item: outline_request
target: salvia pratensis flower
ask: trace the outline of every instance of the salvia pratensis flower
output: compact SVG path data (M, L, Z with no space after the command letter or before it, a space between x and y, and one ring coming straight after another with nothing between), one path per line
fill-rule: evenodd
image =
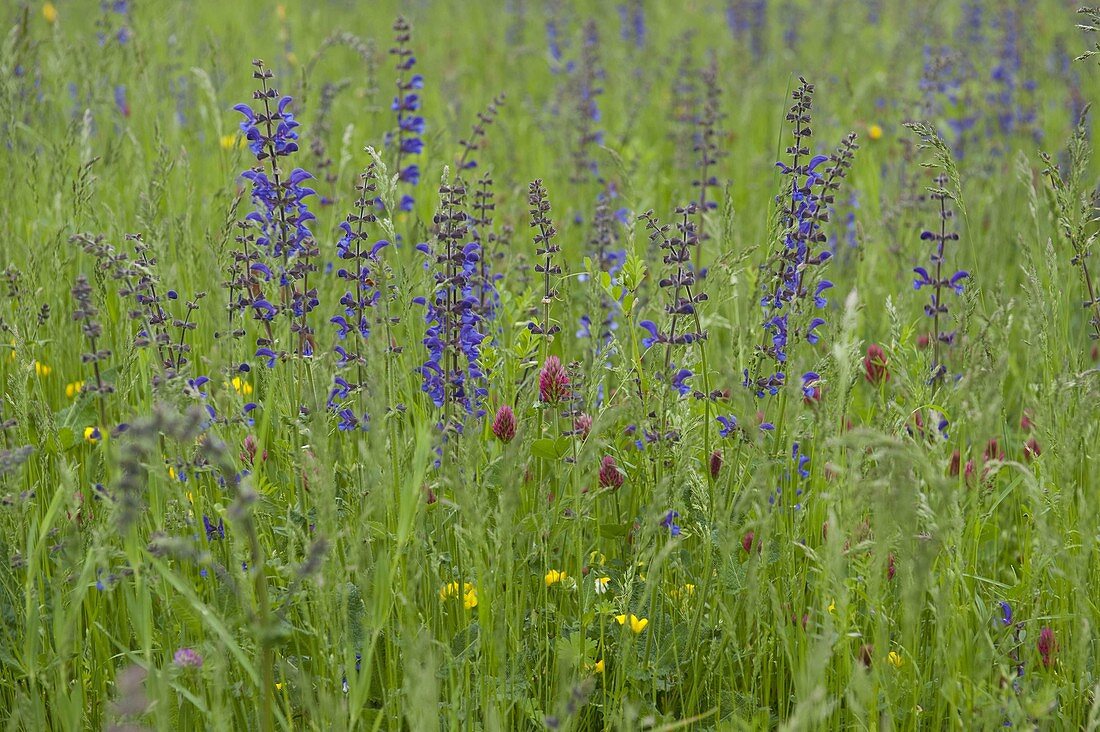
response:
M668 530L671 537L676 537L681 535L682 531L682 527L675 523L676 519L680 516L678 512L674 510L669 510L659 524L664 528Z
M355 376L341 376L328 401L328 407L340 416L340 430L352 430L367 427L368 417L361 405L357 411L338 401L365 389L366 342L370 335L370 318L368 312L375 304L380 294L376 287L371 268L383 249L391 243L385 239L372 240L367 229L377 222L373 202L377 197L376 164L372 162L360 177L354 209L340 226L343 235L336 245L339 264L336 274L349 286L340 300L342 311L329 320L337 329L338 344L333 348L338 357L337 368ZM354 378L355 382L348 382L346 378Z
M242 248L250 243L276 263L278 268L275 272L259 258L252 260L247 257L250 276L242 296L242 303L265 328L264 337L258 339L256 356L273 366L275 342L271 322L276 315L286 315L290 322L289 330L299 356L311 356L314 349L313 330L308 326L306 315L318 305L316 288L309 288L309 274L317 268L309 261L320 254L308 223L315 219L304 200L316 193L305 184L313 176L299 167L291 169L279 161L298 152L298 123L290 111L291 97L281 95L270 83L274 74L259 60L254 60L254 76L260 87L252 94L258 109L242 104L233 108L245 117L240 126L258 165L241 175L251 183L251 195L257 209L244 218L258 230L254 237L242 236ZM263 284L275 279L282 295L274 299L262 295Z
M800 77L800 84L792 94L793 103L786 117L792 128L793 141L785 150L791 163L776 162L785 179L782 193L776 198L780 208L780 242L769 263L770 271L764 282L764 290L760 303L763 310L763 328L768 338L757 350L757 369L765 358L775 364L772 373L759 373L752 377L746 368L743 384L761 397L766 393L775 394L786 382L786 367L791 339L803 339L814 345L820 338L818 331L825 319L808 315L804 326L791 319L803 316L809 308L822 309L828 303L823 293L834 285L819 275L820 266L831 258L827 236L823 229L839 188L851 166L857 146L853 132L847 135L833 155L811 155L809 142L812 137L811 116L814 87Z
M530 184L528 199L531 228L536 230L534 241L536 248L536 256L543 259L534 265L534 271L543 276L542 321L532 320L526 325L533 334L544 336L544 350L554 335L561 330L560 325L552 324L550 310L552 302L558 298L557 282L562 276L563 272L555 257L560 251L560 247L554 240L558 233L549 217L551 208L547 193L539 178Z
M694 202L685 206L676 208L677 222L674 233L670 225L661 225L651 210L638 217L645 221L652 241L656 242L663 253L663 261L667 268L659 283L665 294L664 308L667 316L667 329L649 320L642 320L638 325L650 335L642 340L645 347L661 344L665 344L664 371L673 389L682 395L692 392L684 381L693 375L690 370L683 368L674 370L672 355L674 347L696 343L707 340L707 332L702 328L696 305L707 300L707 296L696 287L696 273L691 264L693 251L699 243L696 215L698 208Z
M395 167L398 172L399 181L410 186L416 186L420 177L420 167L415 163L409 163L408 158L420 156L424 147L423 136L426 128L424 118L420 115L421 101L419 90L423 88L423 75L410 72L416 64L414 52L409 46L411 38L411 27L403 17L398 17L393 25L394 45L390 50L395 59L397 93L390 108L396 113L397 129L388 136L395 150ZM398 204L399 211L411 211L416 201L411 194L404 193Z
M481 403L487 392L481 364L481 344L485 337L480 331L481 317L476 306L475 283L481 251L478 241L470 241L468 218L464 209L466 190L460 179L440 185L440 208L434 219L436 234L435 249L424 243L416 247L429 256L434 289L429 297L418 297L413 301L425 306L427 330L423 342L428 351L428 358L420 369L423 380L423 388L435 405L445 409L444 429L460 429L459 422L452 423L451 406L459 406L467 415L482 416Z
M467 138L460 140L459 144L463 151L461 155L456 162L456 169L460 171L477 167L479 161L472 156L483 148L488 128L492 125L498 115L500 108L506 100L506 95L502 92L493 98L484 111L478 112L477 121L474 125L470 134Z
M573 131L575 135L572 150L573 163L572 182L581 183L590 178L600 181L599 167L592 150L603 143L603 132L597 128L602 118L597 99L603 92L602 83L604 73L599 60L599 33L596 21L589 19L584 28L581 62L576 74L573 75L571 93L576 110Z
M937 231L924 230L921 234L921 239L935 243L930 259L932 268L919 267L913 268L917 276L913 283L916 290L926 287L930 289L930 301L924 308L926 315L933 319L933 353L932 382L941 379L947 371L941 360L942 346L949 346L954 342L955 332L940 330L949 308L944 300L945 291L949 290L957 295L963 292L964 282L969 276L968 272L960 270L949 276L944 272L945 252L945 242L958 240L958 234L948 230L948 224L954 213L947 206L947 200L952 197L946 187L948 180L942 173L934 180L934 187L930 189L931 199L938 201L940 224Z

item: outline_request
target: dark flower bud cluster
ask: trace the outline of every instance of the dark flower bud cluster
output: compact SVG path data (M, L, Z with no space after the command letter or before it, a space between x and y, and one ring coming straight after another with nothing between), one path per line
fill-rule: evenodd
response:
M472 156L483 148L486 138L488 127L492 125L499 113L499 108L505 103L506 95L502 92L493 99L484 111L479 111L477 116L478 120L474 125L470 134L467 138L460 140L459 144L463 151L457 162L457 170L461 171L476 168L479 161Z
M708 190L719 185L718 179L714 174L714 169L720 158L725 155L719 144L721 133L719 126L723 115L720 109L721 89L718 82L718 69L716 59L712 58L710 63L701 75L702 84L704 91L702 109L697 121L697 128L693 144L693 151L697 156L697 165L700 176L691 183L698 191L697 205L701 213L716 209L718 202L708 199ZM705 238L706 234L700 230L700 237Z
M493 227L496 206L491 175L487 170L477 182L469 225L469 231L472 241L476 242L480 249L478 268L474 282L474 289L477 299L477 309L483 321L490 321L494 319L500 304L500 296L495 284L504 277L500 272L494 271L493 260L503 257L503 248L499 246L499 238Z
M699 238L696 220L699 205L692 203L675 209L677 223L675 229L669 224L662 225L650 209L639 217L645 221L651 243L655 242L663 253L662 260L668 268L658 284L666 294L664 308L669 319L665 328L650 320L642 320L638 325L649 334L641 342L646 349L660 343L666 345L664 368L669 377L671 386L681 395L686 395L692 391L686 380L694 375L687 368L676 369L672 363L672 346L690 345L707 339L707 333L702 329L696 306L707 299L707 295L696 288L696 272L691 266L693 250L698 247Z
M419 90L423 88L423 75L407 73L416 65L416 58L409 44L411 37L411 28L403 17L398 17L393 26L394 44L389 53L395 57L396 83L397 92L390 109L396 113L397 128L387 136L387 142L395 147L395 164L400 182L414 187L419 183L421 172L418 164L408 162L408 158L419 156L424 148L423 135L425 131L425 120L419 113L421 102ZM407 212L413 209L416 199L407 193L402 195L398 205L399 210Z
M100 364L111 357L110 349L99 348L99 342L102 337L102 327L98 320L98 310L92 302L92 289L85 275L79 274L70 292L76 304L72 314L73 320L80 323L82 333L90 350L82 354L82 362L92 366L95 377L95 385L84 385L84 391L105 395L113 393L114 387L104 380Z
M549 217L551 206L546 190L543 186L541 179L537 179L529 185L528 202L531 228L536 230L534 237L537 257L541 257L542 261L534 264L534 272L543 276L543 297L541 301L543 308L543 318L541 322L534 320L528 322L527 327L532 333L550 338L561 330L560 325L551 323L550 312L551 303L559 296L555 281L562 277L563 271L560 265L556 263L556 256L560 251L560 246L553 241L558 232Z
M764 293L760 301L764 316L763 326L770 342L758 347L758 357L775 363L774 372L753 377L745 370L743 384L761 397L767 393L775 396L786 382L789 343L792 335L811 344L819 343L820 335L815 331L826 323L822 317L811 317L803 324L791 324L791 316L804 315L808 302L817 310L828 305L824 293L834 284L816 275L818 268L832 257L823 225L829 221L829 210L835 202L836 193L850 168L857 147L853 133L847 135L833 155L812 155L808 140L812 137L811 116L814 87L800 77L800 85L792 94L793 104L785 118L792 126L793 142L785 149L791 163L776 162L787 181L776 201L780 206L780 245L771 258L771 271L764 284ZM818 168L827 163L825 170L819 173Z
M611 211L610 202L617 195L613 185L598 194L592 220L592 231L589 243L589 247L596 270L607 273L613 278L621 269L626 258L626 250L620 246L620 239L618 225L627 214L625 209L615 212ZM592 328L593 323L590 314L582 315L577 336L581 338L597 338L597 353L610 342L614 333L618 328L616 317L620 309L619 303L605 293L601 295L599 300L601 315L598 333L594 334ZM588 274L581 274L581 281L587 278Z
M605 77L599 58L599 31L595 20L589 20L584 27L581 62L573 79L572 98L575 105L575 136L572 149L573 167L571 182L582 183L590 177L600 181L599 167L592 155L592 148L603 144L604 134L598 127L602 117L597 98L603 93L602 82Z
M446 409L445 429L461 430L460 422L451 423L451 408L456 405L469 415L483 415L482 402L487 393L486 378L481 366L481 346L484 336L479 330L481 322L475 288L481 251L479 243L471 240L468 216L464 210L466 190L461 180L457 178L453 183L440 185L441 207L433 219L436 230L435 248L422 243L416 247L429 256L434 286L430 297L417 297L414 302L426 306L425 320L427 328L424 340L429 356L420 369L423 380L422 388L430 397L434 405Z
M930 289L930 301L924 307L925 314L933 320L933 352L932 381L938 380L946 374L946 368L941 361L941 345L951 346L954 342L956 331L941 331L941 316L947 317L948 307L944 300L945 289L960 295L965 291L963 281L971 276L967 271L959 270L948 276L944 269L946 242L959 240L959 233L948 230L948 224L954 213L946 204L951 195L946 188L948 181L945 175L941 174L934 179L934 187L930 189L930 198L938 203L939 223L938 230L925 230L921 232L920 240L933 242L934 247L930 256L931 268L915 267L913 271L917 276L913 281L914 289L919 290L926 287Z

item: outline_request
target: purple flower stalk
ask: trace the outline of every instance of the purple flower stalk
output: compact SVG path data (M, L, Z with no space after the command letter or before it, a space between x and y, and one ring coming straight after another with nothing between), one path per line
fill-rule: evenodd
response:
M743 384L762 398L766 393L775 395L786 382L786 367L791 337L802 338L811 344L817 343L820 337L816 330L826 322L822 318L810 316L804 324L792 323L791 316L802 316L808 308L822 309L828 304L824 292L834 286L829 280L818 277L817 270L832 257L823 225L829 221L829 208L835 203L835 195L850 167L857 147L854 134L848 133L833 156L811 155L809 140L812 136L811 115L814 87L800 77L801 84L792 94L793 104L785 118L793 125L793 144L785 148L791 163L776 162L785 178L784 193L776 198L781 207L782 244L773 256L773 269L760 302L763 312L763 328L771 342L758 347L758 360L766 358L775 364L774 372L753 377L745 368ZM819 173L819 168L827 163L827 167Z
M397 93L390 107L396 114L397 129L387 137L395 149L395 164L400 182L415 187L421 178L419 164L408 162L408 158L420 156L424 146L425 119L419 113L422 104L419 90L423 88L423 76L418 73L408 74L416 64L416 58L409 44L411 37L411 28L403 17L398 17L394 23L395 44L389 51L395 57L396 83ZM411 211L415 203L414 197L407 193L402 195L398 205L400 211Z
M339 343L333 348L338 357L336 365L339 370L354 368L356 381L352 383L338 376L328 401L328 407L339 415L339 430L365 429L368 423L368 416L361 406L358 412L339 402L354 392L363 392L366 388L364 368L367 362L365 348L370 332L368 312L376 303L380 295L371 276L371 263L377 261L379 254L390 242L384 239L371 242L365 228L378 222L372 204L377 197L376 165L372 162L363 173L356 189L359 194L354 204L355 209L340 226L343 235L337 243L337 256L341 264L335 274L349 285L340 301L342 312L329 319L336 326Z
M258 110L242 103L233 108L245 117L240 126L258 165L241 175L252 184L251 194L257 209L245 217L257 230L255 237L240 237L248 272L237 306L252 310L254 319L264 322L266 337L258 340L256 356L265 358L268 365L273 365L275 353L271 322L276 315L286 315L291 321L290 331L297 344L298 355L311 356L314 349L313 331L307 324L306 315L318 305L316 289L309 289L308 275L317 268L309 261L319 253L308 223L315 219L304 200L316 193L304 184L313 176L299 167L288 171L279 161L298 152L298 123L289 109L292 100L268 85L274 74L259 60L254 60L254 76L261 85L252 97L262 105ZM262 284L277 278L282 295L274 301L262 295ZM275 273L261 258L247 255L248 243L280 264Z
M946 188L947 178L941 174L934 181L935 185L930 191L931 198L939 203L940 226L938 231L925 230L921 234L921 240L934 242L934 248L930 258L932 268L917 267L913 270L917 277L913 282L914 289L930 288L930 302L924 306L925 314L933 319L933 361L931 381L937 381L947 373L941 361L941 345L952 346L955 336L955 331L941 331L941 315L947 317L948 308L943 299L945 288L960 296L964 290L963 281L970 276L968 272L960 270L949 276L944 273L945 242L959 240L958 232L948 232L948 223L954 212L946 206L951 195Z
M421 367L423 387L435 406L445 408L444 430L461 431L461 425L451 413L452 406L458 406L466 413L480 417L484 412L481 405L487 389L480 361L483 335L479 330L481 317L478 311L475 287L482 247L476 240L471 240L469 223L464 208L466 190L460 179L440 186L441 206L434 219L437 230L435 250L426 243L417 247L431 258L434 287L430 297L415 298L414 302L425 305L427 330L423 342L428 351L428 358Z

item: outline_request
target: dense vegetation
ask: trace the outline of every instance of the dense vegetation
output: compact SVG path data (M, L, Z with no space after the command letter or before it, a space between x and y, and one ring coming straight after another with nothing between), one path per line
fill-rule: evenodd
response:
M4 174L0 488L0 714L9 729L423 729L1096 728L1100 723L1100 503L1097 499L1100 302L1094 262L1097 169L1089 152L1097 74L1091 16L1056 0L943 2L764 0L461 3L328 0L303 3L11 2L0 11L0 163Z

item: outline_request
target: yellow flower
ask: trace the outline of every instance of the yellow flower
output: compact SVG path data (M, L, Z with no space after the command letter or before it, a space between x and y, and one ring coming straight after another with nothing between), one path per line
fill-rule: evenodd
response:
M193 493L190 491L186 492L186 496L189 502L193 505Z
M471 583L467 582L462 585L463 601L464 608L468 610L478 606L478 601L476 589ZM441 600L445 600L457 597L459 593L459 583L456 580L445 585L440 589L439 594Z
M829 613L835 613L836 608L836 604L834 599L833 601L831 601L827 609Z
M36 360L34 362L34 366L36 374L40 377L44 377L49 376L53 369L49 366Z
M902 656L895 651L891 651L888 655L887 660L890 664L896 668L900 668L903 664L903 660Z
M168 466L168 473L171 480L176 480L177 476L176 469L172 466Z
M85 382L81 380L66 384L65 393L68 398L73 398L77 396L81 393Z
M871 140L880 140L883 136L883 130L881 126L877 124L871 124L868 128L868 135Z
M610 580L610 577L599 577L594 579L594 586L596 594L602 595L607 592Z
M42 14L47 23L52 24L56 23L58 16L58 11L52 2L45 2L42 7Z
M691 583L687 583L679 588L673 588L669 593L670 596L675 599L685 600L691 597L694 593L695 589L695 585Z
M605 662L603 659L599 659L592 667L592 670L596 673L601 674L605 672Z
M220 137L220 145L223 150L230 150L236 148L242 148L245 142L244 138L235 134L228 134Z
M568 579L568 575L564 571L552 570L548 571L544 578L546 587L549 587L556 583L563 583Z
M643 618L639 618L633 614L629 614L629 623L631 631L635 634L640 634L647 626L649 622L648 619ZM616 621L621 625L626 625L628 618L627 614L616 616Z
M278 690L282 690L284 686L284 682L276 682L275 685L275 689Z
M98 428L91 426L84 428L83 435L85 440L90 443L95 443L101 438L101 434Z
M232 379L231 383L236 392L244 396L247 396L253 393L253 386L248 382L238 376L237 376Z

